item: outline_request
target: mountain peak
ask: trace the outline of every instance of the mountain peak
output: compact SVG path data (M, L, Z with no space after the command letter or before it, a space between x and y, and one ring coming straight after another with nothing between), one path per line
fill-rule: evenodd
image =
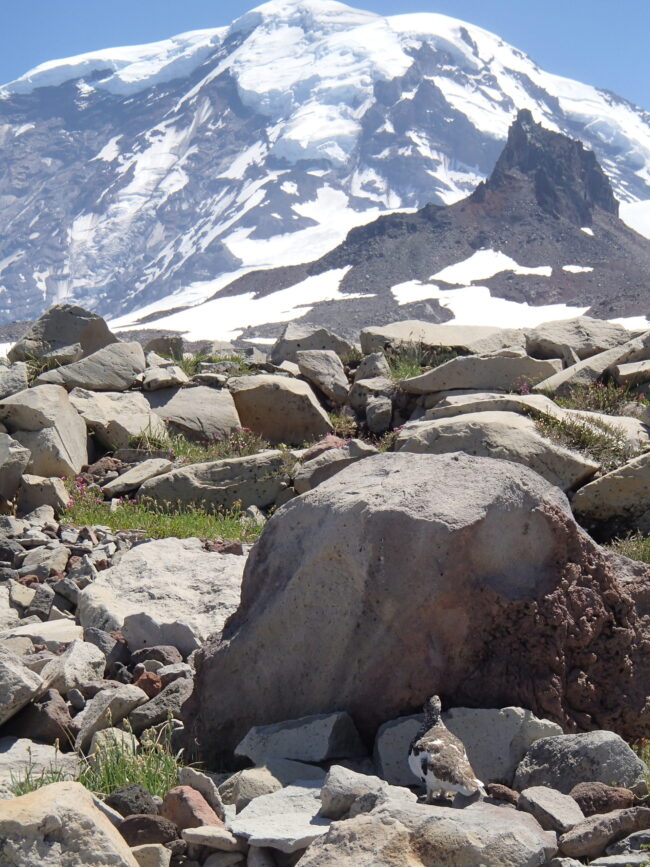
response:
M547 129L535 121L530 109L521 109L509 130L506 145L488 181L480 186L476 193L477 198L482 199L486 193L512 189L514 185L529 187L532 183L535 201L546 212L555 217L563 217L578 226L591 226L595 207L617 216L619 207L609 181L592 151L585 149L581 142Z

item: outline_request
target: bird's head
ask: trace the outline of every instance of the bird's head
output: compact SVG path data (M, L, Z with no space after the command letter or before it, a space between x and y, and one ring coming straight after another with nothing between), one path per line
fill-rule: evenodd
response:
M424 704L423 710L425 717L425 723L429 726L434 725L440 721L441 707L441 702L438 695L432 695Z

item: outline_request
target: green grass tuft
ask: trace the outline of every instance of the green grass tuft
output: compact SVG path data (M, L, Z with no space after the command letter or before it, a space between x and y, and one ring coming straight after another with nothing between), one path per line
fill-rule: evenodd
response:
M269 442L259 435L254 433L247 428L240 428L224 438L204 441L192 440L182 434L168 434L164 436L156 436L146 431L130 440L130 447L148 450L161 450L167 452L184 464L199 463L248 456L272 448Z
M586 411L599 412L610 415L625 415L626 407L631 403L636 403L642 405L648 405L648 399L632 391L627 386L620 386L611 381L605 384L599 382L588 385L576 386L570 391L569 396L561 397L552 396L556 403L561 407Z
M358 425L354 418L343 413L333 412L328 413L331 424L333 428L333 434L342 438L347 439L356 437L358 432Z
M536 426L541 434L559 444L577 451L601 465L603 472L609 472L623 465L637 455L638 451L631 446L623 433L599 419L581 420L559 419L545 413L536 416Z
M650 537L638 531L623 538L619 538L612 541L608 546L618 553L635 560L650 564ZM650 762L650 742L648 742L647 758Z
M441 347L427 348L420 342L401 344L386 351L386 357L390 370L390 377L397 382L417 376L430 369L441 365L462 354L452 347Z

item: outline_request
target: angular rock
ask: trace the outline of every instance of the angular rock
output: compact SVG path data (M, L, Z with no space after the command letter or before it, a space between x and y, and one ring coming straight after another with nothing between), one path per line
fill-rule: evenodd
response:
M83 711L75 717L75 722L81 727L75 742L75 749L80 750L87 750L94 734L103 729L116 725L136 707L146 702L148 698L143 691L131 685L121 685L114 689L102 690L93 698L89 701Z
M386 398L391 399L396 392L396 385L392 380L385 377L376 377L371 379L356 379L350 390L348 400L350 407L359 412L365 412L369 401L378 398Z
M170 867L172 852L167 848L160 844L146 844L132 847L131 852L140 867Z
M0 725L3 724L43 691L44 685L41 677L27 668L22 659L0 645Z
M34 323L30 327L23 337L9 350L7 356L10 361L28 361L32 359L42 359L45 355L55 359L62 350L64 355L75 344L79 346L78 357L90 354L103 347L119 340L109 330L104 320L96 314L74 305L66 304L58 304L50 308Z
M93 644L75 639L69 646L63 654L55 658L42 669L41 674L42 679L50 688L58 690L64 697L72 689L76 688L86 682L103 677L106 664L106 658L100 649Z
M171 683L156 696L130 712L128 716L129 723L134 733L139 734L147 728L151 727L164 722L171 717L176 718L180 716L182 706L192 693L193 683L192 679L179 679Z
M203 826L183 829L182 838L188 843L224 852L240 852L244 851L248 848L246 843L238 839L222 825L203 825Z
M631 790L621 787L611 786L601 782L582 782L572 788L569 794L578 804L586 817L619 809L623 809L634 806L635 796Z
M361 459L379 453L375 447L358 439L347 440L339 447L329 449L301 464L294 475L294 489L300 494L312 489L333 476L345 467Z
M299 786L289 786L278 791L254 799L230 822L229 829L234 835L245 838L252 847L269 847L287 853L291 853L305 848L319 836L325 832L331 821L318 815L320 806L319 791L319 783L304 783Z
M28 770L37 779L42 773L58 772L66 777L74 777L78 775L80 762L76 752L63 753L54 746L33 741L27 738L19 738L12 736L0 737L0 785L11 785L16 779L26 777Z
M378 395L368 399L366 406L366 419L368 428L372 433L379 434L384 433L390 427L393 408L391 399L383 395Z
M28 387L28 374L27 365L23 362L18 362L6 367L0 364L0 399L25 389Z
M88 760L92 764L108 752L112 752L116 747L122 752L135 753L138 746L138 741L135 736L121 729L112 727L99 730L93 735L88 752Z
M535 817L543 829L564 833L580 823L585 818L579 806L572 797L545 786L535 786L523 790L518 801L518 809L529 813Z
M650 808L644 807L634 807L628 809L618 810L602 815L595 815L578 824L559 838L558 844L562 853L571 857L582 858L593 858L602 854L607 846L635 832L650 828Z
M610 855L602 856L593 861L589 862L590 867L647 867L648 863L647 854L643 853L626 853L628 854ZM579 864L582 862L578 862L572 860L571 864Z
M101 445L110 450L129 447L132 439L145 434L154 438L164 438L167 432L164 422L157 414L153 412L144 396L138 392L105 392L99 393L82 388L75 388L69 393L70 401L83 419L89 431L91 431Z
M217 510L231 510L237 502L244 508L254 505L263 508L272 505L289 480L286 470L284 453L278 450L270 450L248 456L194 464L180 468L145 482L139 490L138 498L151 500L161 505L166 503L188 505Z
M66 391L58 385L41 385L12 395L0 401L0 418L14 438L31 452L31 459L26 468L29 473L42 476L67 476L77 474L88 461L85 424L69 401Z
M204 825L219 826L222 822L201 794L195 789L189 786L180 785L173 788L166 794L159 814L170 820L181 830L199 827Z
M54 384L63 386L69 391L75 388L79 388L102 392L124 391L131 387L145 370L146 364L143 350L140 344L136 342L125 343L117 342L104 347L78 361L48 371L39 375L34 382L38 384Z
M132 855L127 844L105 815L95 806L92 794L78 782L60 782L48 785L4 803L0 815L0 863L22 867L32 867L36 864L83 864L91 853L92 864L100 867L138 867L138 863Z
M587 713L592 725L613 726L628 737L643 736L648 715L644 685L649 679L645 626L631 599L643 593L650 571L645 565L630 566L596 544L576 525L562 492L528 469L512 463L459 454L439 456L391 453L371 457L350 467L285 506L272 517L248 558L243 578L241 604L220 635L212 637L196 656L197 686L184 714L211 763L219 750L227 755L254 724L297 718L307 713L347 710L364 736L371 738L380 724L441 690L453 704L487 705L497 693L503 703L525 704L566 727L579 725ZM628 627L612 632L619 605L625 609ZM613 684L626 699L614 708L606 698ZM273 636L273 653L261 654L259 648ZM580 648L562 636L581 634ZM577 684L567 674L578 667L582 673ZM557 618L561 617L567 632L557 633ZM568 676L558 680L558 659ZM535 661L535 678L531 688L531 660ZM554 634L552 653L546 636ZM620 658L630 660L622 673Z
M320 793L321 802L320 815L333 820L344 818L356 800L361 797L370 794L379 796L384 793L388 794L388 785L378 777L357 773L339 765L334 765L330 769L326 777Z
M116 496L139 489L144 482L169 472L173 465L171 461L159 458L151 458L135 465L130 469L102 487L103 493L108 496Z
M136 814L145 814L158 815L158 808L150 793L139 784L130 784L121 787L112 792L109 796L105 798L105 803L114 809L123 817L125 817Z
M418 376L403 380L400 384L402 389L411 394L424 394L453 389L498 389L513 390L519 381L524 380L530 384L536 384L563 370L561 361L538 360L527 356L519 357L474 355L456 357Z
M606 851L608 855L641 852L647 852L650 845L650 831L646 830L642 830L634 833L608 846Z
M620 736L611 731L592 731L586 733L543 738L532 744L517 769L514 780L514 787L520 790L532 786L549 786L567 795L577 783L597 781L630 787L646 777L647 769L645 764Z
M44 546L35 548L28 552L23 561L23 569L35 570L40 566L46 567L50 576L64 571L68 562L70 555L70 551L66 546L56 543L52 543ZM41 584L36 588L37 592L43 591L53 598L54 592L50 586L45 584Z
M390 367L383 352L375 352L368 355L364 356L354 372L354 380L370 379L378 377L388 378L390 375Z
M572 319L545 322L526 333L526 349L528 354L536 358L555 359L563 357L565 347L569 346L580 360L616 347L628 341L632 336L627 329L616 323L584 316L580 316Z
M421 860L416 853L410 831L398 821L387 815L380 818L374 815L360 815L343 822L334 822L327 832L311 844L300 861L308 867L408 867L419 867L430 862Z
M419 320L406 320L379 327L368 327L363 329L360 335L361 349L364 354L381 351L390 347L395 348L404 345L416 345L428 350L443 347L458 350L464 353L492 352L503 348L522 347L524 343L523 332L512 329L501 329L489 326L475 326L441 325Z
M327 415L318 402L310 386L305 382L280 376L262 374L232 378L228 383L242 425L259 434L274 444L281 443L297 445L316 439L332 431L332 426Z
M199 646L207 635L221 628L239 604L241 579L246 559L237 555L206 551L201 541L195 538L181 539L167 538L142 544L124 553L117 565L102 571L97 579L79 594L78 618L82 626L111 630L122 628L131 650L157 645L171 644L186 656ZM156 599L156 606L152 609L151 598Z
M213 811L215 812L219 819L223 821L225 817L224 806L217 787L211 777L193 767L186 766L181 768L179 772L179 783L183 786L189 786L197 790L204 798Z
M18 508L21 513L28 513L43 505L49 505L58 516L66 508L70 501L70 496L62 480L58 478L49 478L28 474L23 474L18 491Z
M619 385L630 387L646 383L650 380L650 361L642 361L638 362L618 365L613 368L613 375Z
M0 500L11 501L19 488L23 474L31 459L31 452L12 437L5 433L0 433Z
M31 622L10 628L4 635L9 638L20 637L29 638L35 644L45 644L48 650L56 652L62 644L66 644L77 639L82 639L83 629L73 621L63 620L55 620L47 622Z
M254 799L282 789L283 785L267 767L256 767L245 769L235 774L223 783L219 791L225 805L234 805L237 814L248 805Z
M296 362L298 351L319 350L326 350L335 352L340 357L348 356L354 352L354 345L337 335L321 327L289 323L272 348L270 354L270 361L277 365L286 360Z
M352 720L346 712L315 715L268 725L252 727L236 748L235 755L247 757L257 764L263 763L265 759L272 757L294 759L310 762L320 762L335 758L354 758L366 755L366 751Z
M119 827L119 832L130 847L152 844L165 844L178 839L178 830L174 823L159 815L137 814L125 818Z
M306 350L296 352L296 359L301 374L336 404L345 404L349 389L349 383L339 355L332 350Z
M650 533L650 453L646 453L629 461L625 464L589 483L576 492L572 501L573 512L583 521L591 525L618 521L628 529L635 529L643 533Z
M8 722L3 729L3 733L26 738L52 744L58 743L61 750L65 751L69 750L74 742L73 730L74 726L67 705L58 691L50 689L42 695L38 697L25 707Z
M417 453L442 454L460 451L482 457L501 458L529 467L548 481L566 491L571 489L593 476L600 466L579 453L551 441L540 433L532 419L510 412L479 412L446 419L411 423L405 426L398 435L395 446L395 451Z
M145 372L142 387L144 391L155 391L164 388L175 388L183 385L189 382L189 378L185 372L177 365L167 365L163 367L148 367Z
M208 440L225 438L241 427L242 423L239 417L232 397L227 390L218 390L203 385L190 388L174 389L163 389L146 393L146 398L152 411L170 426L174 432L184 434L195 439Z

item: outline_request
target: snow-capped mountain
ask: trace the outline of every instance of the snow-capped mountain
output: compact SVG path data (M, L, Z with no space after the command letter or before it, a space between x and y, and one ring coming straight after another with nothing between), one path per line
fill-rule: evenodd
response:
M137 319L204 301L253 270L314 261L340 243L352 227L370 223L384 213L460 201L491 173L518 109L527 108L547 128L579 139L595 152L623 206L622 215L642 226L650 197L650 115L614 94L544 72L526 55L485 30L435 13L382 17L327 0L271 0L224 28L194 32L147 46L113 49L45 64L0 89L0 323L32 318L54 302L71 298L106 315ZM339 289L322 280L282 300L284 310L258 308L254 315L259 323L294 317L298 306L338 297ZM222 307L206 325L230 333L253 322L248 293L226 324Z

